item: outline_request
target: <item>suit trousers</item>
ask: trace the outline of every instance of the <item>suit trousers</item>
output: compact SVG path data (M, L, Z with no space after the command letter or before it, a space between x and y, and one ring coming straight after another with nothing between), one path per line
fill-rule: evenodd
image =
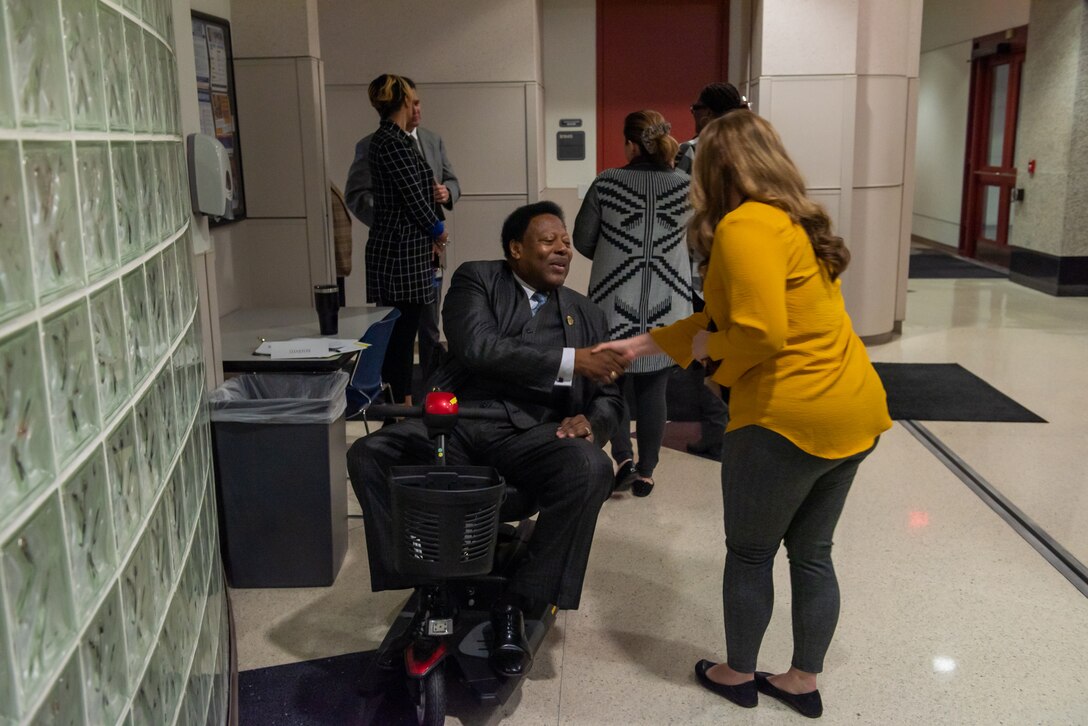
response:
M583 438L556 438L557 423L543 423L523 431L504 421L462 421L447 440L446 457L448 465L480 465L494 467L508 482L534 497L540 510L525 560L520 563L508 587L513 592L531 600L550 603L565 609L577 609L599 510L610 493L613 471L607 456L597 445ZM372 590L409 588L412 584L396 574L393 566L389 469L395 465L424 464L434 461L434 448L421 421L408 419L357 440L348 453L348 467L352 485L363 511Z
M436 298L434 302L427 305L421 314L419 325L418 340L418 348L422 379L425 384L434 372L441 357L439 353L440 347L439 321L440 317L442 290L442 278L436 278L435 283ZM424 396L427 390L423 390Z
M784 541L789 561L792 598L793 668L819 674L838 621L840 593L831 557L832 537L859 464L877 446L843 459L825 459L808 454L782 435L754 424L724 434L721 476L727 553L723 581L724 617L729 666L740 673L754 672L762 639L770 619L774 600L773 563L780 544Z

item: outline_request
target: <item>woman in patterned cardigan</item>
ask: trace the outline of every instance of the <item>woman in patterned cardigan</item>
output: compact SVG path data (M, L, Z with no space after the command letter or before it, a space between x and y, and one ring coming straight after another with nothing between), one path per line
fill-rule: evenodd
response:
M602 172L591 185L575 221L573 239L576 249L593 261L588 297L602 307L608 317L610 339L626 338L683 319L691 314L691 277L685 230L691 210L688 198L689 176L672 168L679 144L669 133L671 127L661 114L650 109L628 114L624 124L626 166ZM617 490L630 486L636 496L648 496L654 485L652 475L658 460L666 417L666 385L672 362L667 355L640 358L628 369L625 386L633 390L638 422L637 432L639 461L633 466L629 413L611 441L613 457L619 466L616 476Z

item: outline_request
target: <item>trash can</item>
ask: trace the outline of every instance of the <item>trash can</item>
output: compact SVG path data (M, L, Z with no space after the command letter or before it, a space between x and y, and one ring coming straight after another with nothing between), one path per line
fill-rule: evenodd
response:
M236 588L327 586L334 582L347 549L345 395L349 374L340 372L324 375L300 374L247 374L230 379L209 395L214 447L215 478L218 498L221 546L228 583Z

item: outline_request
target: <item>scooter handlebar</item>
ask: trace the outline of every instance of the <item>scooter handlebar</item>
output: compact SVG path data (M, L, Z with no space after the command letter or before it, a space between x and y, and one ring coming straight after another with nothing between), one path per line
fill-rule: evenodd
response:
M373 404L366 409L367 417L371 419L386 418L422 418L424 413L424 405L384 404ZM508 415L505 408L491 408L459 406L456 418L461 419L490 420L508 420Z

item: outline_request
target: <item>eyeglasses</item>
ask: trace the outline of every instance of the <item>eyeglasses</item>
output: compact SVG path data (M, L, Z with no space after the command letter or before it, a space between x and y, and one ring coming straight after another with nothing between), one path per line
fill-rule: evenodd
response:
M690 106L690 110L692 114L695 114L709 109L707 105L699 103L695 103Z

